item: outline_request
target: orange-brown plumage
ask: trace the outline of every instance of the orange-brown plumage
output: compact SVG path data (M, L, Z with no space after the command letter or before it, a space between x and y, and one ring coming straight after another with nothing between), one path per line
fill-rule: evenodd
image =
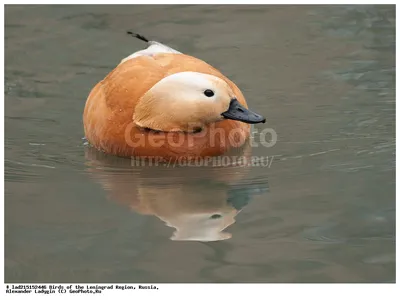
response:
M183 72L196 72L215 76L227 83L238 101L247 108L246 100L237 86L217 70L202 60L181 53L157 53L152 55L142 55L125 61L120 64L92 89L87 100L83 116L85 134L88 141L96 148L110 154L126 157L139 156L155 156L167 159L176 158L185 158L221 155L229 149L242 146L250 134L250 125L245 123L228 119L206 124L201 132L159 132L142 128L135 123L135 109L142 98L152 87L163 79L173 74ZM181 107L173 107L178 114ZM229 135L232 131L236 131L234 135Z

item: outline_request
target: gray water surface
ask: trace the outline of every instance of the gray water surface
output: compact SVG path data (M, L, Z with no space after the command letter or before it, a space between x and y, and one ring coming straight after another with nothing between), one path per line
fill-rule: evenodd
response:
M10 282L395 282L395 6L186 6L5 6L5 281ZM252 155L273 158L268 167L182 168L148 167L132 167L130 160L107 156L88 147L83 139L82 114L86 98L92 87L117 65L121 59L144 47L144 43L125 35L128 28L189 54L201 58L219 69L241 88L251 108L267 117L267 124L255 126L260 130L265 126L276 131L279 140L274 147L253 147ZM213 242L185 241L190 237L217 239Z

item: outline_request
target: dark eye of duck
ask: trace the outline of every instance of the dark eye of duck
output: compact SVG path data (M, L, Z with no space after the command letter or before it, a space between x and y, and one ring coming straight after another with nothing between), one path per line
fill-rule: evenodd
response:
M221 215L219 214L215 214L211 216L210 219L217 219L221 218Z
M214 96L214 92L212 90L208 89L204 91L204 95L208 97L210 97Z

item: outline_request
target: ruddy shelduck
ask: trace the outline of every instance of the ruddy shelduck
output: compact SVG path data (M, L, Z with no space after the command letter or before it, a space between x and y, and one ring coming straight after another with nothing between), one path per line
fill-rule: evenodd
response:
M85 135L90 144L103 152L124 157L160 157L164 159L171 159L202 157L220 155L231 149L243 146L250 135L250 124L265 122L265 118L249 110L245 99L239 88L219 71L202 60L186 55L158 42L152 41L138 34L127 32L148 44L146 49L136 52L121 61L121 63L93 88L88 97L83 116Z

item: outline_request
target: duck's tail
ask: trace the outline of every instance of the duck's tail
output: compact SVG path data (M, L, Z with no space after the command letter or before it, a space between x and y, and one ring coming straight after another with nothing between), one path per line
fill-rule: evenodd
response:
M148 46L147 48L136 52L125 58L121 61L121 63L125 62L125 61L136 57L145 55L150 56L154 55L158 53L173 53L180 54L182 53L168 46L167 46L156 41L152 41L141 35L133 32L131 31L127 31L127 35L128 34L145 42L149 45Z
M148 43L150 42L147 38L139 34L129 31L127 31L127 35L128 34L141 40Z

